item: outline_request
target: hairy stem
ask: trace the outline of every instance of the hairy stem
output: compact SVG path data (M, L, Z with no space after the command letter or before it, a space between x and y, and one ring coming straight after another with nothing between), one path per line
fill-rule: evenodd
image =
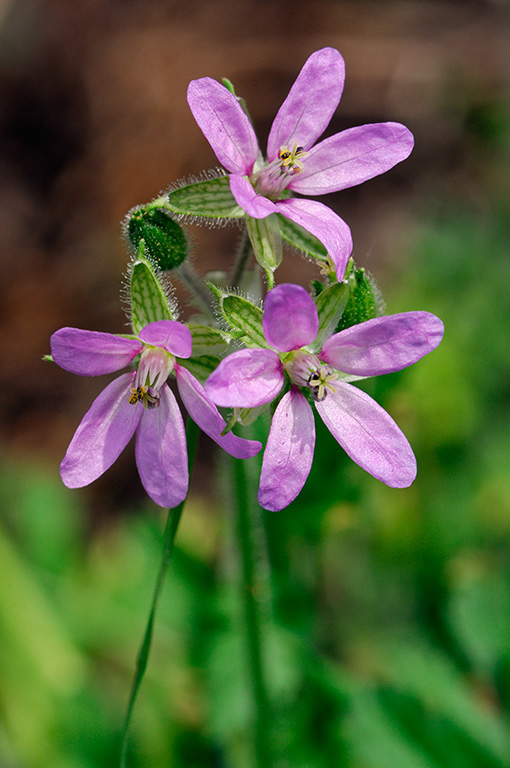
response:
M214 313L212 307L212 298L204 282L190 264L189 261L185 261L174 271L181 280L190 290L204 312L210 317L214 318Z
M228 280L228 285L235 287L239 287L242 278L245 270L253 254L251 242L246 228L245 227L243 234Z

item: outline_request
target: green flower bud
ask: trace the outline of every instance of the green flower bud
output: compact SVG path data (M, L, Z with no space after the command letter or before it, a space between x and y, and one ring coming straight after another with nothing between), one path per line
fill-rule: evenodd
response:
M143 238L148 252L158 268L163 271L175 269L184 262L188 254L188 244L183 230L179 224L166 213L164 209L159 207L151 208L150 205L133 209L128 215L125 229L126 235L133 247L137 250Z
M366 272L364 268L356 268L353 263L345 279L349 287L349 297L341 318L336 328L336 332L384 314L385 307L380 290L372 276Z

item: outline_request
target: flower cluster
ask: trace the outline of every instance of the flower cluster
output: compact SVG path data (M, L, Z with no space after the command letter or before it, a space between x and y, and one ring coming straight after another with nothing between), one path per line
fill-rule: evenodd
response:
M326 48L311 54L272 123L265 157L260 150L250 119L230 86L205 77L189 83L188 100L193 115L228 175L213 176L177 188L128 216L126 235L136 251L130 266L130 316L133 334L121 335L69 328L58 329L51 338L52 359L65 370L84 376L106 375L130 366L130 370L109 383L87 411L72 440L60 468L63 481L71 489L87 485L107 471L136 432L136 463L144 489L157 504L173 508L185 499L189 482L185 431L180 408L167 379L175 377L178 394L191 419L224 450L240 460L252 457L263 448L260 442L240 437L231 432L241 409L275 408L263 457L258 498L264 508L279 511L296 499L310 471L315 443L314 408L339 444L358 465L391 487L404 488L413 482L417 466L410 444L390 416L352 381L404 369L434 349L442 341L442 321L425 311L381 316L371 283L351 260L352 240L348 225L326 205L306 197L333 192L361 183L388 170L408 156L413 147L413 135L399 123L380 123L351 128L318 142L339 103L344 81L344 62L337 50ZM188 242L176 220L180 216L243 220L254 254L269 282L263 309L239 293L239 281L228 289L210 283L211 295L186 263ZM331 267L312 295L299 285L283 284L273 287L273 274L281 260L281 238ZM195 322L177 322L159 270L177 268L175 274L189 281L202 305L203 315ZM228 425L217 407L234 409Z

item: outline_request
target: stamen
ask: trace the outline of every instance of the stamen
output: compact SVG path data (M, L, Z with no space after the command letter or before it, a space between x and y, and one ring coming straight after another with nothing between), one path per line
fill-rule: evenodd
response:
M131 394L129 398L129 404L135 405L140 401L145 409L153 409L159 407L160 401L159 393L151 387L143 386L139 385L130 389Z
M337 379L337 373L328 366L323 366L311 372L307 381L307 385L311 392L313 398L316 402L320 402L324 400L329 392L336 393L336 388L330 383Z
M299 173L305 168L301 160L309 155L309 153L305 151L303 147L297 145L297 141L294 141L291 149L285 145L281 145L278 155L282 165L282 173L284 167L288 173Z
M278 199L290 182L295 174L301 172L304 168L302 160L309 155L307 151L294 140L291 147L284 145L281 146L276 157L270 162L258 169L252 176L251 181L257 193L272 199Z

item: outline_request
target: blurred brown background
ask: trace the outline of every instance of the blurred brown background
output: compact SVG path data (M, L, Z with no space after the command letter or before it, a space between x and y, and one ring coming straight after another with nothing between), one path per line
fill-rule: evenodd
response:
M506 184L506 178L485 177L483 159L472 139L480 112L499 102L508 85L508 30L505 4L478 0L457 2L310 0L294 4L276 0L25 0L0 0L0 188L2 365L1 450L12 459L50 462L55 471L81 416L102 386L100 381L77 378L41 361L53 331L65 325L122 333L126 322L118 292L129 254L121 238L120 222L132 206L149 201L173 181L215 166L216 159L190 114L185 97L188 81L201 76L229 77L247 100L263 147L272 119L304 61L315 50L326 45L338 48L346 60L346 87L328 134L362 123L389 120L404 122L416 135L416 147L410 159L382 177L324 199L352 226L356 260L375 275L383 289L390 285L395 264L406 257L406 246L424 198L466 196L483 211L489 184ZM195 267L200 272L228 266L239 232L233 227L211 230L192 227ZM140 487L129 482L133 466L130 451L102 482L114 501ZM278 272L278 279L307 283L316 273L314 266L290 256ZM178 288L178 297L185 302L186 292Z

